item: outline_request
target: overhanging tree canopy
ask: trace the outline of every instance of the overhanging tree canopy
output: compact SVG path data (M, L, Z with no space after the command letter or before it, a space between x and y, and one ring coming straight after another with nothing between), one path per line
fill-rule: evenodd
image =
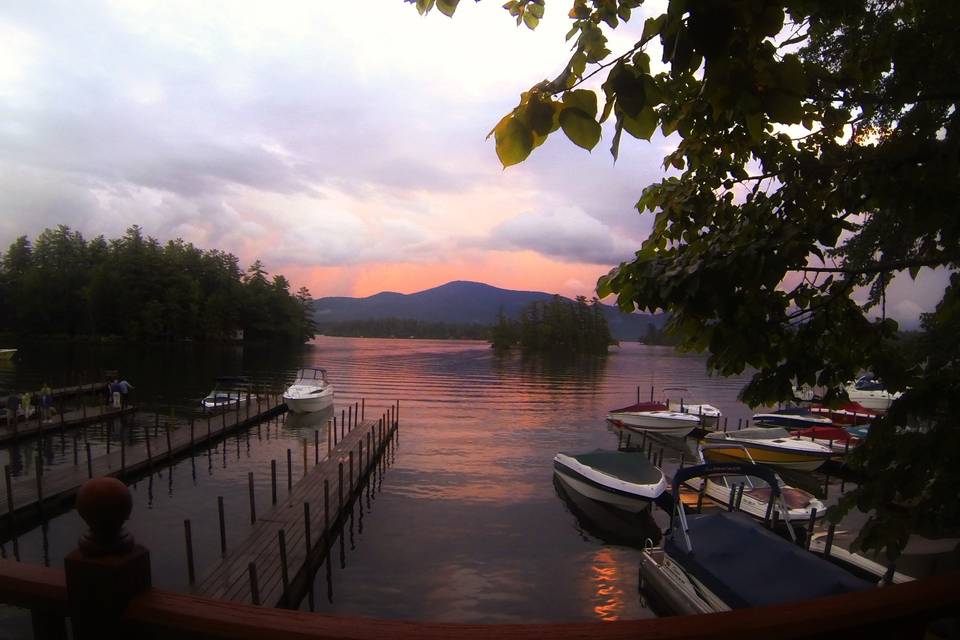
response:
M841 396L842 386L864 368L880 376L891 390L907 391L882 422L875 424L856 461L870 480L843 499L840 512L856 506L873 514L858 542L896 556L910 531L943 532L960 528L960 504L955 495L960 478L960 278L954 275L936 312L924 318L925 351L919 361L907 361L890 345L899 327L884 315L885 290L894 274L906 270L912 277L923 267L955 269L960 261L960 153L958 147L960 4L941 0L855 1L670 0L665 13L646 17L641 29L628 24L643 0L574 0L570 12L573 53L555 78L535 84L491 132L504 167L520 162L558 128L576 145L592 150L600 141L603 122L612 124L611 153L616 158L623 134L648 141L657 130L678 144L662 161L669 175L642 190L637 209L655 215L653 230L633 259L598 280L599 295L616 294L622 310L670 311L670 327L685 348L709 351L708 368L725 376L757 369L741 397L752 406L790 398L793 384L820 385ZM503 5L518 21L534 29L545 12L544 0L512 0ZM607 32L627 28L640 37L628 51L609 51ZM452 16L458 0L416 0L422 14L435 7ZM870 291L866 305L857 304L850 295L864 286ZM662 65L651 65L650 53L658 43ZM583 87L589 79L602 83L599 92Z

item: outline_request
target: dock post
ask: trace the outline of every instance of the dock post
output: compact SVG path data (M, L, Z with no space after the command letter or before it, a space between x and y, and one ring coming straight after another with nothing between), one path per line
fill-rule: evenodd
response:
M354 453L352 449L349 452L349 474L348 495L352 495L353 491L354 459Z
M361 398L361 421L365 419L365 398Z
M354 427L360 426L361 419L360 418L359 407L359 403L355 401L353 414L354 416Z
M343 463L339 461L338 466L338 518L339 518L343 509Z
M804 542L804 548L808 551L810 546L816 521L817 512L817 508L813 507L811 510L810 517L808 522L807 531Z
M86 443L86 453L88 473L88 479L92 479L93 475L92 456L91 451L91 447L90 443Z
M172 456L172 450L170 432L170 425L166 423L165 427L166 435L167 451L167 455L168 461Z
M324 529L323 533L324 537L324 544L327 545L329 536L329 483L328 479L324 479Z
M348 432L352 430L353 424L353 407L351 404L348 408L348 419L347 428Z
M337 434L337 419L335 415L333 417L333 444L336 445L338 441Z
M195 568L192 542L191 521L187 518L184 522L185 543L187 560L188 580L190 585L195 584Z
M190 432L190 440L191 456L193 453L193 449L195 445L195 426L194 417L191 415L189 424Z
M252 471L248 473L248 482L249 500L250 522L252 526L256 521L255 495L254 488L254 477Z
M702 509L704 496L705 493L706 483L704 479L698 492L697 507L697 514L702 513Z
M278 532L278 542L279 546L281 577L283 590L281 600L284 607L288 606L288 598L289 586L287 558L285 534L285 530L281 528Z
M312 549L311 530L310 503L305 501L303 505L304 509L304 525L307 565L309 568L309 559Z
M328 457L331 452L332 448L332 434L331 421L332 420L328 419L327 428L327 443Z
M152 454L150 442L150 437L149 430L145 425L144 432L146 449L147 453L148 463L152 465Z
M346 422L345 417L345 410L341 409L341 428L340 437L341 441L344 437L345 433Z
M223 496L217 496L218 509L219 525L220 541L221 555L225 557L226 551L226 535L225 524L224 501Z
M767 504L763 521L764 526L768 526L772 529L772 516L774 508L774 498L772 493L767 503Z
M306 438L302 438L302 445L303 449L302 453L303 459L303 476L306 476L308 464L308 442Z
M36 474L35 472L37 489L37 504L42 520L43 513L42 508L43 498L42 479L43 475L42 470L42 456L38 451L36 458Z
M315 438L315 465L319 463L319 430L314 430Z
M273 506L277 504L277 492L276 469L276 460L271 460L271 480L272 502Z
M4 466L4 474L6 498L8 510L7 510L12 523L14 519L14 507L12 487L12 478L9 464Z
M738 512L740 509L742 500L745 487L745 483L739 483L738 487L738 491L736 501L735 508Z
M831 554L831 551L835 532L836 524L831 522L828 528L823 554L823 558L829 558Z
M365 469L363 459L363 439L361 438L358 444L358 483L363 476Z
M261 605L260 600L256 566L254 562L248 562L248 571L252 603L257 606Z
M292 451L289 447L287 450L287 475L288 495L292 490Z
M737 484L731 485L730 492L728 498L728 506L727 511L730 512L734 511L736 495L737 491Z

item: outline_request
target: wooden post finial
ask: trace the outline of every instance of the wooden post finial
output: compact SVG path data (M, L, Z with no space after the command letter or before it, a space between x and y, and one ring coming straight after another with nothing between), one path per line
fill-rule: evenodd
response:
M78 546L83 553L89 556L99 556L126 553L134 547L134 538L122 527L132 512L132 497L126 485L118 479L110 477L98 477L87 481L79 489L76 500L76 507L79 514L90 528L78 541Z

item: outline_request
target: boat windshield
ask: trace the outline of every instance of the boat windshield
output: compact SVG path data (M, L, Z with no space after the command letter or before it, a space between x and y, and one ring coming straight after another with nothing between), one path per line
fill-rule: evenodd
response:
M321 368L307 368L298 370L297 381L326 381L326 370Z

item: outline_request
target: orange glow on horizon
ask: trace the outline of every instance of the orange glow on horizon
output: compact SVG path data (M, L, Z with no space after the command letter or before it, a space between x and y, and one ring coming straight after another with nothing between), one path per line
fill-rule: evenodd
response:
M308 287L314 298L333 296L365 297L385 291L408 294L425 290L456 280L466 280L480 282L505 289L539 291L573 297L577 295L593 296L597 279L608 272L609 267L593 264L560 262L533 252L493 252L476 255L474 260L461 260L453 262L418 263L376 263L352 266L287 268L291 281Z

